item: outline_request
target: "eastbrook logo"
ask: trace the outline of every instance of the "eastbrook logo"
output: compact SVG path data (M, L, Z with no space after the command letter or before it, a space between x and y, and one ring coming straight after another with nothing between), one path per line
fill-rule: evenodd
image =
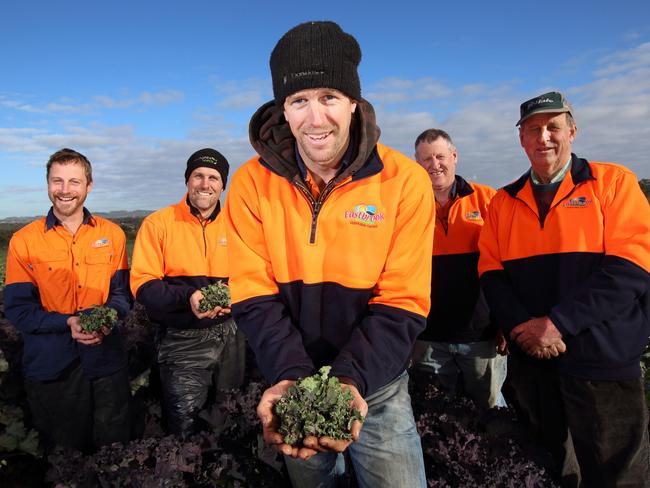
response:
M571 198L562 205L565 207L580 208L588 206L592 201L586 197L582 196L581 197Z
M385 219L383 212L378 212L376 206L365 204L359 204L354 207L354 210L345 212L344 216L351 224L369 227L377 227L378 223Z

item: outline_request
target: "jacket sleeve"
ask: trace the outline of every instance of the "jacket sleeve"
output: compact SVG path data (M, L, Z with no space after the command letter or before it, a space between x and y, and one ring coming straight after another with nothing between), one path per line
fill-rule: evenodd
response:
M396 216L389 251L382 271L375 286L367 314L353 331L348 341L332 364L332 375L352 378L363 397L373 393L385 384L387 378L396 378L407 366L416 339L426 326L426 320L430 307L431 267L435 213L434 196L428 177L422 168L416 166L410 178L406 178Z
M136 237L133 252L130 279L131 290L136 300L143 304L152 317L158 312L163 314L180 311L190 310L189 298L196 289L191 286L179 284L171 284L164 280L165 274L163 249L164 233L163 229L148 217L142 223Z
M480 283L492 315L496 322L497 327L501 328L505 336L509 337L510 332L518 325L530 319L530 315L519 299L503 267L500 251L499 232L499 212L502 194L492 199L488 209L487 217L481 231L479 239L479 267Z
M28 262L27 245L21 237L13 236L10 242L8 250L6 268L6 287L4 293L4 308L7 319L19 330L24 333L36 334L57 333L69 333L69 328L66 321L71 315L47 311L43 309L41 302L37 283L33 272Z
M628 171L622 171L612 184L608 185L601 201L604 225L604 239L605 255L600 266L569 296L562 300L551 310L549 317L563 334L576 335L585 330L599 325L619 315L629 308L630 304L644 296L650 288L650 206L639 185L634 174Z
M261 371L269 382L274 383L284 379L295 379L312 374L314 370L314 366L304 347L301 334L292 322L288 312L280 297L265 242L265 236L259 212L259 198L250 175L245 166L234 175L226 200L225 211L228 244L229 282L231 293L233 316L237 324L245 333L254 352Z
M129 278L128 261L126 251L126 238L122 229L118 228L114 237L115 247L115 251L111 263L111 275L109 293L107 301L105 305L117 310L119 318L124 318L132 306L132 297L129 288Z

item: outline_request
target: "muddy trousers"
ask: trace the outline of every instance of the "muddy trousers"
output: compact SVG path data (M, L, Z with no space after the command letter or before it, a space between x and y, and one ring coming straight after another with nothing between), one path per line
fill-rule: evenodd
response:
M159 342L157 359L159 364L161 384L163 395L163 417L166 430L171 434L184 435L197 431L198 426L198 414L206 406L211 389L217 392L240 387L244 377L246 343L244 335L237 328L233 320L205 329L167 329Z
M65 370L57 379L48 381L37 381L26 377L25 386L33 423L44 439L46 446L59 445L70 447L86 452L114 442L129 442L131 432L131 397L127 369L124 368L108 376L90 380L84 376L82 366L77 362Z

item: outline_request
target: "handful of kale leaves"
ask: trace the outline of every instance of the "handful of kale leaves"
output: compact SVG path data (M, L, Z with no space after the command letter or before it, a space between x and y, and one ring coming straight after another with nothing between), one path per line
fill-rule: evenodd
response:
M199 311L203 313L208 312L218 306L224 308L230 306L230 294L229 287L221 281L217 281L216 283L211 284L206 287L200 288L203 296L199 303Z
M81 326L83 330L89 333L100 331L104 326L110 330L114 327L118 319L118 315L116 310L112 308L103 306L95 306L89 313L85 313L80 316Z
M307 436L321 437L326 436L336 439L351 439L350 429L355 420L363 421L364 419L359 410L350 406L353 396L349 390L341 387L339 380L335 377L328 377L331 366L322 366L317 374L298 380L274 406L274 413L280 417L280 425L279 432L283 435L285 444L294 445Z

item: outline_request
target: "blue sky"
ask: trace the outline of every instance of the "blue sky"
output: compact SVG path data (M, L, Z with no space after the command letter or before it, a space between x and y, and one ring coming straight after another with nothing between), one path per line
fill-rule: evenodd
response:
M290 27L307 20L334 20L359 40L363 55L359 69L363 96L375 106L383 142L412 156L415 136L428 127L442 127L452 135L459 149L458 172L469 179L499 187L526 171L527 163L514 127L520 102L548 90L563 90L574 104L579 133L573 149L585 158L625 163L640 177L650 178L650 1L498 2L400 2L332 1L307 4L300 2L135 1L85 2L78 1L36 2L2 2L0 16L0 217L44 214L49 209L43 168L50 154L64 146L83 152L93 162L95 185L86 206L95 211L153 209L178 201L184 191L183 172L188 155L208 145L221 151L231 162L231 172L253 155L248 141L247 122L257 107L272 97L268 58L275 43Z

